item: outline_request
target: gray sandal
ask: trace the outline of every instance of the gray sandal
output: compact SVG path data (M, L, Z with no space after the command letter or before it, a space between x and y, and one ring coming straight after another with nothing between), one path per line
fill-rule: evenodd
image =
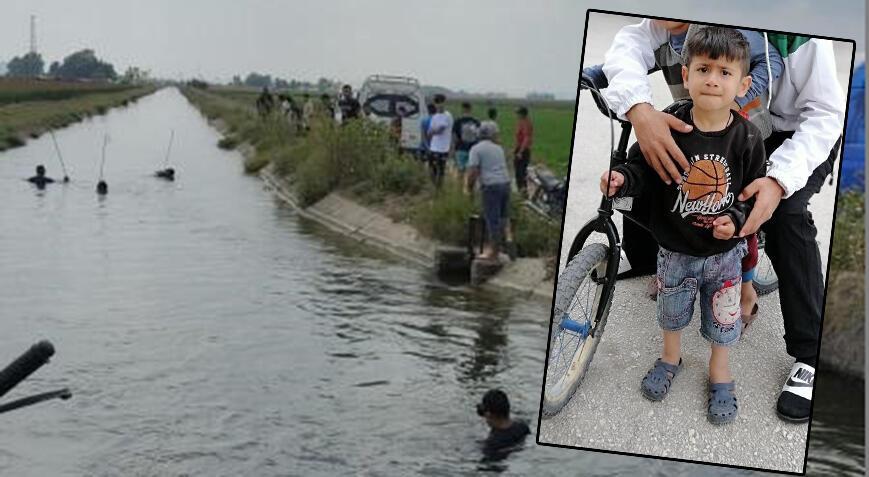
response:
M727 383L709 383L709 396L707 416L710 423L717 425L731 423L736 419L738 412L738 407L737 398L735 394L735 382Z
M641 384L641 388L643 396L652 401L660 401L664 399L668 393L674 379L682 369L683 364L681 357L678 365L674 365L664 362L660 358L655 361L654 366L648 371Z

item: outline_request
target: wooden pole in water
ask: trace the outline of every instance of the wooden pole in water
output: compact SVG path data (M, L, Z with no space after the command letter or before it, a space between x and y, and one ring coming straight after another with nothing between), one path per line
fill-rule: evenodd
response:
M48 130L52 139L56 152L64 174L63 182L68 183L70 179L69 179L61 153L57 142L52 130Z
M164 162L164 168L168 167L169 159L172 146L174 138L174 129L171 130L171 131L169 144L167 150Z
M103 179L104 175L104 167L106 156L105 157L106 146L109 139L108 134L104 134L104 141L102 149L102 158L100 168L100 174L99 179L96 190L98 194L103 195L108 194L108 187L106 181Z

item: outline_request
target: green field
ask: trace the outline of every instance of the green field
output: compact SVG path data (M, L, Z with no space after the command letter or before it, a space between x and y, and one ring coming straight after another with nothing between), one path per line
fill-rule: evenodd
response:
M48 130L58 128L79 121L87 116L104 113L110 108L126 104L130 101L154 91L155 86L145 86L135 87L96 82L65 82L44 80L0 79L0 150L23 145L28 137L37 137Z
M515 109L522 105L527 106L534 129L534 144L532 148L532 161L546 165L560 175L566 174L570 151L575 105L574 101L534 101L530 102L516 99L470 99L473 109L472 114L479 119L485 119L489 107L498 109L498 123L501 133L501 142L509 156L513 148L516 123ZM225 97L253 105L261 91L253 88L235 87L209 87L209 91L215 92ZM447 108L455 118L459 118L461 100L447 101ZM302 93L291 92L292 97L301 107ZM313 98L320 94L312 94Z
M15 103L39 101L55 101L68 99L100 93L113 93L131 89L134 86L117 84L100 81L64 81L18 78L6 78L0 77L0 106Z
M532 162L545 164L559 175L565 175L569 158L575 108L575 103L570 101L527 102L519 100L477 100L469 100L473 108L472 114L479 119L484 119L490 106L498 110L497 122L500 130L501 142L509 156L512 152L517 119L515 111L520 105L527 106L534 129L534 142L532 148ZM460 105L462 101L448 101L447 108L455 119L459 117L461 110Z

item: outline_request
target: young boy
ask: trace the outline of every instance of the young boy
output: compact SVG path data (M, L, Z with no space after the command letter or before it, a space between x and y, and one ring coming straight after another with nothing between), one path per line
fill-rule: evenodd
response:
M729 107L735 98L746 94L750 85L748 44L742 35L733 29L711 27L702 29L687 39L682 77L692 100L670 106L667 112L693 126L689 133L672 132L674 139L691 164L678 183L665 184L643 160L636 144L630 149L628 162L602 174L600 190L609 195L636 196L644 186L652 191L651 231L661 247L657 259L658 320L663 332L664 349L662 355L642 380L641 388L644 396L653 401L663 400L682 366L680 351L681 332L691 321L696 295L700 294L701 334L711 342L707 418L714 424L733 422L738 411L734 382L728 365L728 347L738 341L742 328L740 306L741 259L748 252L745 241L736 237L750 211L750 204L735 200L743 187L765 174L765 155L760 130Z
M766 107L770 83L778 79L784 67L782 58L777 49L768 44L764 35L755 30L738 30L749 44L750 57L749 62L752 81L747 93L735 99L732 108L738 109L740 113L760 129L764 140L772 133L772 118ZM652 20L651 23L667 31L667 40L654 51L655 64L661 71L675 101L690 98L682 79L682 50L687 37L705 26L674 21ZM753 234L747 238L749 254L743 258L741 300L743 331L747 330L758 314L758 297L752 285L758 258L758 238ZM655 246L645 232L633 223L626 222L622 238L623 250L637 265L640 272L648 268L643 257L653 258ZM602 64L583 68L583 74L591 77L599 88L604 88L608 83Z

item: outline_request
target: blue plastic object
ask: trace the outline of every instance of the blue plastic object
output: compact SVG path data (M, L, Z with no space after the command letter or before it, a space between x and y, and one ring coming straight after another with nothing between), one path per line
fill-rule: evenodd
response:
M590 328L590 324L588 321L581 323L570 319L569 315L565 314L562 319L560 323L560 327L565 330L570 331L576 334L580 335L584 338L589 335Z
M852 79L844 144L842 166L840 182L840 190L854 189L865 190L865 62L856 68Z

